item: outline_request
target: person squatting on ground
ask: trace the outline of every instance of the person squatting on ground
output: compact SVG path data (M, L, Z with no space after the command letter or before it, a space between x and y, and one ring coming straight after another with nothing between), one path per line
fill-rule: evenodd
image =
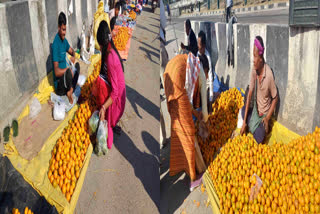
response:
M124 112L126 99L126 92L123 66L121 58L112 40L111 32L107 23L108 22L102 21L99 26L97 33L97 40L100 46L101 54L101 67L100 74L96 80L94 86L92 93L96 97L96 101L99 109L99 114L100 120L107 120L108 128L108 132L107 145L110 150L113 143L113 131L119 134L121 130L119 126L116 126Z
M70 64L70 62L68 66L66 55L67 51L71 56L71 62L74 63L75 61L75 53L65 37L66 35L66 17L64 13L60 12L58 19L58 32L55 37L52 46L52 52L53 70L54 68L53 75L54 85L55 91L57 95L62 96L67 95L70 103L73 104L73 99L72 95L77 83L80 71L79 63L75 63L75 69L72 69Z
M257 143L262 143L269 130L271 116L272 116L276 107L278 100L278 94L273 73L270 67L265 63L264 54L264 44L262 38L259 36L257 36L254 41L254 48L253 52L254 56L253 70L252 70L250 79L249 92L246 98L245 106L242 109L242 116L244 120L242 128L240 132L241 135L246 133L248 127L250 133L252 133ZM250 103L252 99L253 103L253 109L249 109Z

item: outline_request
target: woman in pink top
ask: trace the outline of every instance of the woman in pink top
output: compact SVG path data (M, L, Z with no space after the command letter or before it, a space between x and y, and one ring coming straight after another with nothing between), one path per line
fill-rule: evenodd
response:
M119 54L112 40L111 33L108 25L106 21L102 21L99 26L97 34L97 40L100 46L101 54L101 67L100 74L95 83L95 90L93 90L93 93L96 98L97 104L100 110L99 113L100 120L107 120L108 126L108 132L107 145L110 150L113 143L113 131L121 133L119 132L121 131L120 127L116 126L124 112L126 99L126 94L124 74L123 65Z

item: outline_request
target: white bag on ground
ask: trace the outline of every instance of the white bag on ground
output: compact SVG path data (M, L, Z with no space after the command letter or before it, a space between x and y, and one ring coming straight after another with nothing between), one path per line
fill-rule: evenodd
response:
M96 139L95 152L98 155L96 156L101 156L103 153L103 155L107 154L108 150L107 145L107 138L108 134L107 127L107 122L105 119L104 121L100 121L99 126L97 133Z
M81 88L83 86L86 80L86 76L84 75L79 75L78 82L77 82L80 86Z
M89 134L91 135L96 132L98 126L99 120L99 112L97 111L95 111L92 115L89 120Z
M239 111L238 117L237 128L240 128L241 129L243 125L243 120L241 112L242 110L241 108Z
M64 102L56 102L55 104L54 102L53 115L54 120L63 120L65 117L65 111L66 107Z
M33 118L37 116L40 113L41 109L41 105L39 101L36 97L34 97L31 103L32 104L29 104L30 111L29 116L29 118Z

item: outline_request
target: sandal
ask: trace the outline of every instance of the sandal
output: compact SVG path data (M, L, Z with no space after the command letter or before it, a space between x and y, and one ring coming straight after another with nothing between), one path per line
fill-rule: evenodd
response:
M120 126L116 125L113 129L113 132L117 134L118 135L120 135L122 130Z

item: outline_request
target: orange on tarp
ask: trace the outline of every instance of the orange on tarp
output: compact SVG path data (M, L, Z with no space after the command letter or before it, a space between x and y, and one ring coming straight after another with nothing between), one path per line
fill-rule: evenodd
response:
M129 52L131 41L133 30L132 28L127 28L130 30L128 31L130 36L129 37L128 41L126 45L125 50L118 50L119 54L120 54L121 58L127 60ZM114 28L113 33L113 34L117 34L118 31L121 26L116 25Z

